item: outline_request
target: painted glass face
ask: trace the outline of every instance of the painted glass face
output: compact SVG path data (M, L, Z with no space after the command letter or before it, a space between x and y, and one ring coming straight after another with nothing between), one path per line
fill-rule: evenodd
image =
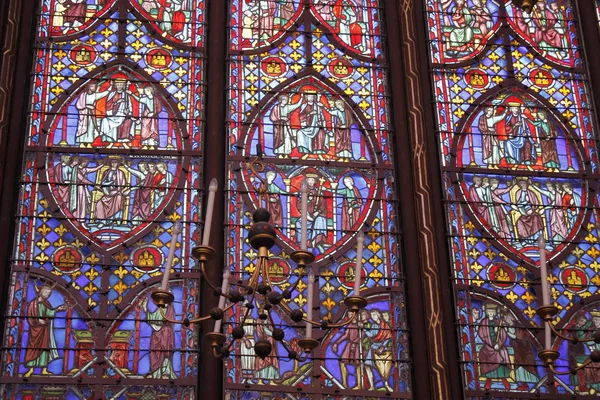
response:
M32 81L30 108L22 174L16 236L11 271L11 286L3 367L4 378L28 383L2 386L7 397L20 399L39 398L193 398L196 392L198 344L193 329L169 324L148 297L157 284L168 253L174 221L181 221L183 227L175 248L174 268L180 275L169 284L177 299L166 311L167 317L196 313L198 293L197 278L188 255L195 240L200 202L197 188L201 187L203 83L204 66L202 59L204 1L198 0L171 1L87 0L43 0L41 5ZM96 385L64 384L64 379L93 379Z
M543 347L541 331L532 327L542 324L534 309L542 305L540 279L550 280L552 302L560 309L558 327L578 332L576 315L592 315L597 309L583 305L583 301L597 292L598 223L596 185L590 179L599 169L586 74L572 6L568 1L540 0L529 14L507 2L463 0L443 1L431 0L426 2L428 14L432 79L440 144L448 228L453 262L455 297L466 396L478 396L485 392L542 393L594 393L597 379L586 372L576 376L553 376L555 384L549 385L549 376L537 354ZM574 357L566 343L558 340L550 345L573 366L581 364L592 348L580 348ZM540 238L549 261L549 277L540 277Z
M387 66L382 46L381 5L376 0L274 1L233 0L231 4L228 109L228 155L227 264L236 278L247 279L255 268L257 255L245 240L253 211L261 207L268 209L279 239L271 251L269 269L273 283L280 291L295 285L297 268L289 255L299 248L301 216L300 187L304 180L308 185L308 248L317 257L313 266L319 287L314 300L321 308L321 318L336 322L348 316L342 300L352 293L356 277L355 265L358 231L366 235L360 286L370 302L361 317L348 326L327 331L313 331L323 340L319 357L303 361L290 359L287 351L300 351L298 340L305 335L305 330L291 321L285 312L275 311L273 321L265 322L258 317L262 312L259 306L248 313L244 338L234 345L231 358L226 361L226 390L231 399L255 398L256 393L239 389L239 384L280 386L277 398L300 398L296 385L336 397L352 395L357 390L375 393L409 393L411 388L404 292L399 256L398 227L391 145L392 130L388 115ZM308 294L306 282L300 282L288 303L289 307L306 311ZM277 357L256 358L253 345L262 338L270 339ZM233 307L228 326L235 325L247 312L243 307ZM269 335L278 326L285 330L284 344L273 341Z

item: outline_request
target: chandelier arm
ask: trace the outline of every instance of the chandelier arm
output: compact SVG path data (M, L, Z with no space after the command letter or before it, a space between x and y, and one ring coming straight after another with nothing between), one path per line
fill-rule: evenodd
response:
M296 355L293 359L294 359L300 362L304 362L308 360L309 359L308 354L303 348L302 350L303 356ZM282 340L281 342L284 347L289 354L292 351L289 346L285 340Z
M199 261L201 273L203 277L208 284L214 292L219 292L220 294L220 288L219 288L212 283L208 277L205 271L205 262L203 261ZM225 296L229 298L228 296L222 293L219 295Z
M548 324L552 332L558 337L568 341L572 341L576 340L579 342L590 342L594 341L594 337L590 337L576 338L570 335L565 335L559 332L549 320L544 321Z
M216 347L212 347L212 351L213 355L215 358L220 358L218 359L225 357L219 352L217 352L217 348Z
M189 324L201 322L213 318L209 315L206 316L200 317L199 317L189 320ZM230 310L235 304L236 303L231 303L223 309L223 313L224 313Z
M574 368L573 370L569 369L565 371L558 371L556 367L552 363L548 364L547 365L550 370L556 375L567 375L580 370L584 368L589 364L591 363L591 359L588 358L584 363Z
M256 267L251 276L248 280L248 282L245 286L249 287L253 289L253 300L254 298L254 293L256 292L256 288L258 284L258 279L261 273L264 261L265 261L263 257L259 256L259 258Z
M184 322L184 320L177 320L169 318L166 314L166 307L158 307L158 308L163 319L171 323L176 324L183 324Z
M345 322L340 322L333 324L327 323L327 328L335 329L336 328L340 328L348 325L357 319L358 312L352 311L350 311L351 315L348 320L344 321Z

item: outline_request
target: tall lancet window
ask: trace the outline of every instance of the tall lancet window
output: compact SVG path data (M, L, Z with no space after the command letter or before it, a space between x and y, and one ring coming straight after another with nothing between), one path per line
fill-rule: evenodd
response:
M313 304L320 306L321 318L336 322L346 316L342 300L353 290L358 232L365 233L361 293L370 301L355 322L343 328L314 332L323 343L312 359L301 361L288 358L289 351L298 351L298 338L305 336L304 328L293 322L283 313L272 312L274 321L260 319L261 307L250 310L244 329L246 337L237 341L225 366L225 388L231 399L253 398L263 391L311 394L320 398L343 396L389 397L391 393L410 396L411 389L403 275L401 271L397 207L391 139L394 133L389 114L388 77L381 4L378 0L312 1L294 0L272 1L232 0L230 10L230 32L227 131L228 206L226 263L236 278L247 279L256 266L257 254L245 240L252 213L258 207L268 208L280 238L271 250L269 270L280 290L295 284L295 266L288 255L299 247L300 203L298 194L303 180L308 184L308 246L317 258L312 267L318 282ZM301 282L287 304L291 308L306 311L308 290ZM263 338L272 341L273 353L263 360L254 355L253 344ZM246 311L242 306L235 306L225 327L230 330ZM275 341L269 336L275 327L285 329L284 343Z
M148 296L160 281L160 267L164 265L176 221L183 227L176 243L174 268L178 274L169 284L177 300L166 310L167 315L180 317L197 312L198 277L188 256L195 237L199 206L197 187L201 187L203 99L204 2L200 0L172 1L170 7L155 1L103 0L41 0L39 10L35 56L31 73L31 95L20 188L5 335L2 356L2 397L20 399L56 398L81 399L165 398L194 399L197 382L198 339L191 329L166 323Z
M506 392L517 398L522 393L590 394L600 390L600 378L595 365L573 374L550 376L537 355L545 344L541 322L535 311L542 303L540 279L548 279L550 287L550 301L560 309L555 326L577 337L587 336L600 327L598 217L597 181L592 180L598 173L598 156L587 76L573 3L568 1L539 0L530 14L515 8L511 1L461 0L427 1L432 79L435 101L450 247L452 255L456 314L465 392L467 397ZM575 344L556 338L549 345L561 354L556 364L560 371L581 365L596 345ZM547 277L540 274L540 238L545 242L544 248L549 262Z

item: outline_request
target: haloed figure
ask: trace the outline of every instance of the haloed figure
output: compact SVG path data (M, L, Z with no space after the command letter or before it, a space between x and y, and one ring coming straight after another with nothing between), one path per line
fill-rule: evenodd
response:
M53 291L53 287L48 285L43 285L39 290L34 286L37 292L37 297L27 305L26 315L29 326L29 333L27 341L25 357L25 364L29 369L24 376L28 377L32 375L36 368L41 368L41 375L51 375L47 368L48 364L59 357L55 340L53 320L57 312L66 311L67 305L61 305L55 308L50 304L49 299Z

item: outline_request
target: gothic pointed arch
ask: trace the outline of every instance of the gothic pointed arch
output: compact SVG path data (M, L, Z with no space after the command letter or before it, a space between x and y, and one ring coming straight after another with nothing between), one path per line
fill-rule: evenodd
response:
M263 328L259 318L260 310L251 311L247 318L258 321L255 328L247 327L246 342L232 345L232 353L237 356L226 362L226 392L232 396L252 395L252 391L239 391L239 383L278 385L277 391L292 393L294 385L333 395L349 395L357 388L367 395L374 393L408 393L411 387L409 367L405 361L408 339L407 330L393 331L389 325L405 319L404 287L397 279L401 274L395 190L393 190L394 168L391 144L393 133L386 90L386 58L383 48L382 3L377 1L344 0L320 2L301 2L301 11L294 24L269 44L256 42L250 49L239 45L239 24L230 30L233 48L230 52L230 75L228 130L227 266L234 275L246 278L253 269L256 255L244 238L251 213L259 207L267 208L278 231L278 242L270 249L273 272L283 276L276 281L280 290L296 284L292 271L296 268L289 255L299 247L300 204L298 194L302 181L308 182L309 246L316 259L312 267L318 277L319 289L314 301L321 306L321 317L334 322L344 316L342 300L353 290L358 231L366 235L360 291L375 297L367 319L373 328L371 340L364 329L357 331L352 327L334 330L340 344L335 357L329 348L323 360L291 361L268 359L253 365L248 346L274 328L268 323ZM297 350L293 345L304 333L279 313L275 324L286 330L285 343L272 343L278 355ZM348 334L361 336L379 350L380 360L360 368L346 357L338 358L342 353L357 358L368 357L365 345L354 346ZM289 302L291 308L306 309L306 286L300 281ZM325 378L321 381L314 378L316 370L323 371ZM232 13L239 13L239 2L232 1ZM238 307L233 307L232 316L242 315ZM331 9L331 20L324 20L327 9Z
M595 270L598 239L598 200L595 192L598 161L593 107L590 101L584 55L581 49L575 9L572 1L539 1L530 13L524 12L510 2L458 1L429 1L430 53L435 72L431 74L435 106L451 253L454 260L452 272L457 322L461 325L460 343L465 396L475 397L497 393L517 397L533 390L556 395L567 393L588 394L589 390L579 377L565 378L555 374L556 384L548 385L549 373L536 356L540 345L528 339L539 336L541 322L534 310L542 304L540 280L550 281L552 303L559 306L562 327L580 302L596 293ZM445 64L441 48L451 44L445 30L454 32L453 39L466 49L480 47L475 30L487 20L506 22L477 54L470 53L454 64ZM442 23L434 10L456 9L460 4L469 8L456 15L458 19L475 21L471 26ZM540 276L540 250L548 255L550 276ZM557 341L552 346L561 352L560 358L569 359L567 347ZM490 12L483 16L476 10L486 7ZM490 325L498 328L491 334Z

